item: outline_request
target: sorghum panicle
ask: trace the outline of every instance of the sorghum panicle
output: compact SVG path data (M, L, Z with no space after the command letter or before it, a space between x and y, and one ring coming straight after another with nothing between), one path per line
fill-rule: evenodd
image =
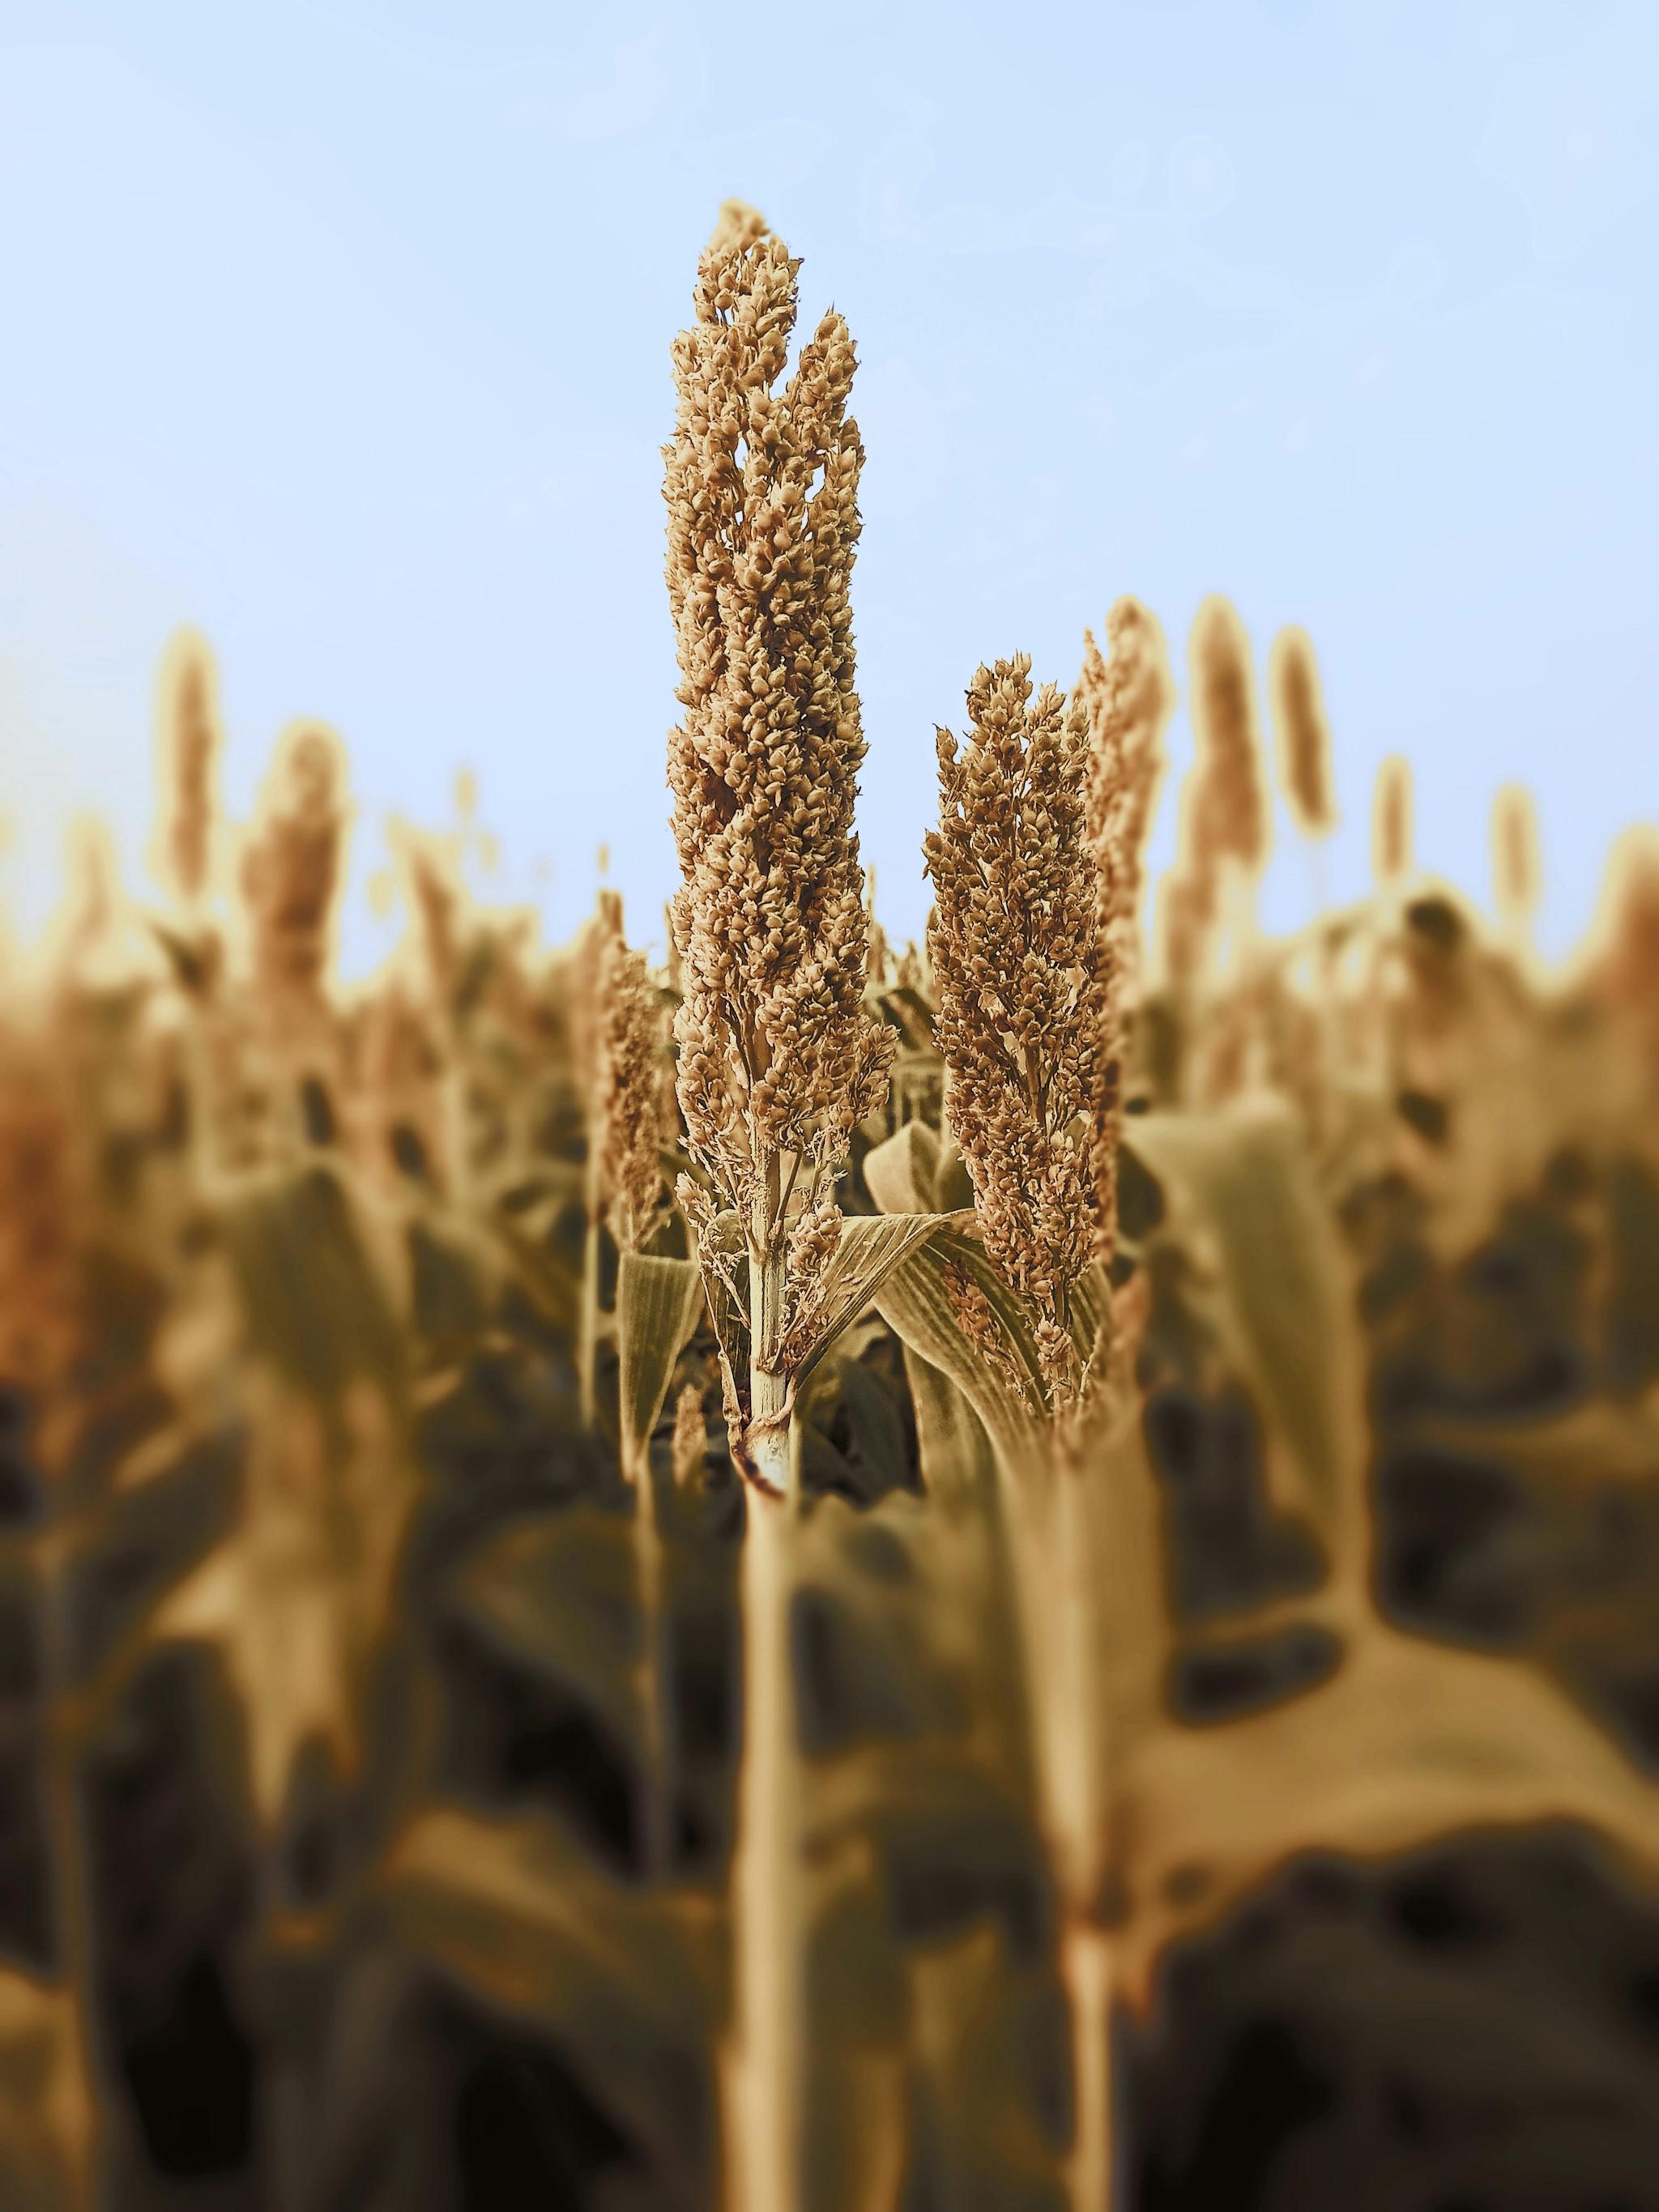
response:
M1330 732L1323 708L1316 659L1308 633L1297 627L1287 627L1277 635L1269 657L1269 694L1277 741L1281 786L1295 820L1306 836L1325 836L1335 825Z
M600 1184L615 1237L622 1249L641 1249L655 1224L662 1200L659 1104L660 1000L643 953L627 946L617 916L617 926L606 931L600 955L597 1064L597 1105L600 1148Z
M751 1229L766 1152L805 1162L811 1204L821 1201L857 1123L884 1098L893 1048L888 1032L863 1012L869 932L853 815L858 771L864 757L848 591L860 524L856 496L864 451L848 406L855 362L842 318L828 313L786 379L799 265L752 210L729 205L700 263L694 325L676 340L677 429L665 453L668 530L667 580L677 636L683 719L670 738L669 774L682 883L672 914L684 994L676 1020L679 1091L690 1148Z
M1374 793L1372 820L1372 860L1374 878L1380 887L1395 886L1410 873L1413 863L1413 794L1410 765L1401 755L1387 756L1378 769Z
M1139 918L1143 890L1145 842L1164 765L1162 736L1175 701L1161 629L1150 611L1131 597L1116 600L1108 615L1109 660L1087 629L1079 693L1088 715L1090 760L1086 797L1089 839L1095 855L1103 970L1106 1028L1097 1096L1093 1145L1097 1194L1097 1255L1109 1261L1115 1238L1117 1145L1121 1121L1125 1011L1139 971Z
M1066 1325L1068 1293L1093 1257L1097 1234L1096 1116L1110 1028L1109 963L1102 935L1093 850L1086 832L1089 725L1082 701L1045 684L1033 699L1028 655L979 669L967 695L971 731L961 750L948 730L938 732L941 820L925 844L935 893L927 949L938 984L938 1040L950 1077L946 1113L972 1179L987 1255L1012 1289L1029 1303L1051 1400L1057 1407L1075 1395L1080 1380Z

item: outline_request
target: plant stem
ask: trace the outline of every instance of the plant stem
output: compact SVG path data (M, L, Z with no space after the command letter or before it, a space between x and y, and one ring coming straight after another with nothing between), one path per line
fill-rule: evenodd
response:
M751 1486L743 1556L742 1593L744 1723L732 1879L735 2005L732 2094L728 2100L728 2212L789 2212L797 2203L799 1994L796 1979L795 1872L796 1844L788 1641L790 1499L769 1498Z
M792 1540L795 1495L787 1376L769 1363L781 1334L785 1276L781 1231L775 1217L782 1187L781 1162L771 1153L756 1218L766 1224L750 1264L751 1359L749 1438L756 1479L749 1482L741 1581L744 1723L732 1885L734 1948L734 2019L726 2117L727 2212L793 2212L799 2203L799 2069L803 2004L797 1908L798 1802L789 1628Z

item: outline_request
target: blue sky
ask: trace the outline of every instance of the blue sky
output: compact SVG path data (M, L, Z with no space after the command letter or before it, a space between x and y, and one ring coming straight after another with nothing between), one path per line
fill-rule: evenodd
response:
M458 766L476 769L505 896L534 895L561 935L589 904L601 840L642 935L672 882L661 756L673 708L658 448L672 420L668 349L720 200L755 201L802 257L803 318L837 304L861 353L856 404L868 451L855 603L869 751L860 826L894 933L921 927L920 840L935 803L933 726L957 720L975 664L1020 647L1060 682L1075 673L1082 629L1127 589L1160 613L1183 674L1187 623L1209 590L1236 599L1262 663L1281 623L1304 623L1320 651L1345 816L1329 869L1338 893L1364 884L1370 781L1382 753L1403 749L1417 770L1421 857L1485 896L1489 794L1510 776L1531 782L1542 814L1547 945L1579 933L1614 832L1658 811L1659 313L1655 302L1659 13L1650 0L1147 0L1141 5L545 8L519 0L237 0L237 5L0 3L0 805L15 824L6 890L27 923L56 878L64 820L90 802L112 819L136 875L150 819L153 672L172 625L196 622L220 654L232 809L247 808L282 725L315 714L342 730L353 761L357 884L384 860L386 813L441 823ZM1268 916L1300 919L1307 878L1281 816ZM360 902L347 948L359 968L384 940Z

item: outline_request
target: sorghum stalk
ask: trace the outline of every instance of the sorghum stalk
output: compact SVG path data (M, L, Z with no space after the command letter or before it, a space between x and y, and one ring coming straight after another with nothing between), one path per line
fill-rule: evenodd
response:
M799 1987L787 1632L793 1378L816 1334L824 1272L841 1235L833 1188L854 1127L884 1096L892 1048L861 1010L868 964L867 925L853 813L862 740L849 605L862 446L848 408L854 358L845 322L828 313L784 380L797 307L796 263L752 210L729 203L698 267L694 324L674 342L677 427L665 450L669 596L676 629L683 720L670 736L669 778L682 882L672 914L684 994L676 1018L679 1094L689 1147L709 1186L681 1185L703 1266L741 1305L744 1286L720 1255L714 1214L732 1215L746 1251L748 1363L723 1374L734 1456L749 1485L743 1597L746 1718L734 1874L736 2024L727 2158L732 2203L744 2212L787 2212L798 2200Z
M967 696L972 731L961 751L950 732L939 732L940 823L925 847L936 894L927 945L938 986L937 1036L950 1075L945 1113L970 1175L987 1257L1028 1309L1044 1382L1030 1452L1018 1465L999 1452L1044 1823L1065 1913L1060 1963L1071 2003L1076 2118L1070 2189L1078 2212L1103 2212L1110 2189L1109 1944L1098 1917L1106 1815L1100 1681L1101 1512L1094 1424L1103 1345L1079 1358L1072 1325L1071 1294L1086 1270L1113 1250L1115 1176L1105 1153L1115 1144L1120 1033L1113 960L1121 888L1110 879L1127 796L1121 720L1101 724L1109 757L1091 769L1089 715L1049 684L1033 698L1026 656L979 670ZM994 1358L986 1313L963 1299L962 1322Z

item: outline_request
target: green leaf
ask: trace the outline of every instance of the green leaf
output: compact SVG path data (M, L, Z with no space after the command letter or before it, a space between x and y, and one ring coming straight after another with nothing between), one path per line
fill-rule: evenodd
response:
M702 1302L702 1277L696 1261L625 1251L619 1255L615 1316L619 1354L619 1426L623 1472L633 1478L647 1465L650 1437L659 1419L677 1358L696 1325Z
M621 1745L637 1751L643 1738L638 1673L642 1645L636 1583L636 1553L629 1522L592 1508L580 1507L508 1526L469 1558L456 1583L456 1597L471 1620L515 1660L550 1679L592 1712Z
M1269 1453L1269 1477L1280 1508L1305 1511L1326 1535L1349 1543L1364 1515L1363 1359L1354 1297L1329 1212L1317 1187L1304 1132L1293 1113L1279 1104L1252 1103L1215 1114L1162 1113L1136 1118L1127 1145L1182 1205L1175 1232L1212 1239L1222 1276L1233 1349L1281 1450Z
M689 2207L706 2203L717 2134L709 2055L723 2010L723 1945L715 1911L687 1896L627 1887L609 1876L560 1824L546 1820L492 1820L450 1808L424 1814L392 1851L379 1882L403 1944L431 1960L467 1989L532 2021L555 2039L591 2094L653 2159L672 2201Z

